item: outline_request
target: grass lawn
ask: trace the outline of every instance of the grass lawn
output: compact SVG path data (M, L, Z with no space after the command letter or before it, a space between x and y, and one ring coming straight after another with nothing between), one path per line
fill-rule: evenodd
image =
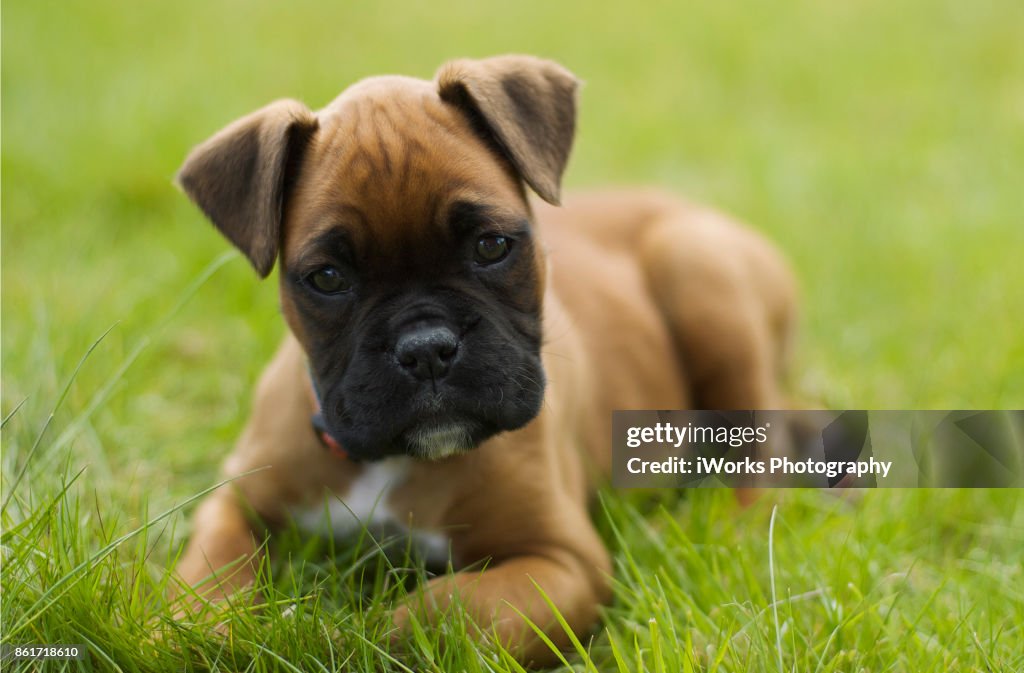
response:
M382 637L387 610L411 572L382 559L368 540L343 545L285 535L263 580L269 606L257 613L236 607L230 639L213 635L214 615L193 624L173 623L162 596L169 568L188 533L189 499L209 487L247 412L252 383L283 332L273 280L262 284L169 181L189 148L229 121L277 97L297 97L317 108L359 77L391 71L427 77L447 58L519 51L557 58L584 79L579 135L567 178L568 189L616 183L657 183L731 211L768 233L792 259L804 290L803 327L791 386L798 396L838 408L1021 408L1024 404L1024 77L1024 4L1013 2L905 2L600 3L523 1L485 7L469 0L427 3L207 2L145 3L11 0L2 6L2 140L2 643L86 643L91 656L66 670L518 671L503 652L469 645L461 619L420 634L395 658ZM616 557L616 595L599 629L581 636L581 652L566 654L566 668L605 671L1024 671L1024 495L1019 491L874 491L853 502L812 491L776 491L744 510L724 491L629 493L607 490L595 515Z

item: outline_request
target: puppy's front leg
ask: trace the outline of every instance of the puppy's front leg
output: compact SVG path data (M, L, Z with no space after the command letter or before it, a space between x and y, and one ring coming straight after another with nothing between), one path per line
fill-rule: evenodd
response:
M527 620L538 626L557 647L566 649L571 643L544 596L554 605L574 633L583 634L597 621L600 606L610 600L611 559L583 510L581 506L564 536L522 546L521 553L494 559L482 570L465 570L433 579L417 594L394 612L393 618L400 634L407 630L411 611L421 621L432 625L441 621L453 602L458 602L484 633L491 633L520 660L543 666L555 663L557 657L531 627ZM529 522L520 522L521 526L528 527Z
M233 452L227 459L222 475L233 479L205 499L195 513L193 536L176 571L184 582L195 587L199 594L213 601L253 584L262 556L249 512L271 524L281 521L283 509L310 494L319 495L329 477L337 468L318 442L310 426L312 409L303 353L294 338L288 336L263 374L255 394L252 415Z
M180 578L186 585L193 586L199 595L208 600L218 600L249 586L254 582L261 558L261 552L254 538L254 532L234 492L228 484L203 501L194 516L194 530L184 556L176 568Z

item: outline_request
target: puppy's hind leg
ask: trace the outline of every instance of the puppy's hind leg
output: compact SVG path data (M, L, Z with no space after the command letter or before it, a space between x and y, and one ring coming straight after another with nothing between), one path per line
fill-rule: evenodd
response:
M780 389L780 380L795 318L796 296L794 280L777 250L763 237L717 213L680 207L677 211L650 225L641 239L641 254L651 291L668 324L681 357L695 407L707 409L777 409L785 406Z
M649 227L641 241L641 252L652 293L672 333L696 409L779 409L787 407L780 387L796 316L796 285L782 257L766 239L714 211L682 209ZM745 506L755 500L757 488L736 488L736 498Z

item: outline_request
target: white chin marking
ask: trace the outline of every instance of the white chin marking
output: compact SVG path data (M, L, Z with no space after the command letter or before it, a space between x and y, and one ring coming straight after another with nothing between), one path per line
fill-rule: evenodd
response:
M417 430L409 436L409 440L418 455L429 460L437 460L464 452L471 448L471 437L464 425L444 425L424 428Z

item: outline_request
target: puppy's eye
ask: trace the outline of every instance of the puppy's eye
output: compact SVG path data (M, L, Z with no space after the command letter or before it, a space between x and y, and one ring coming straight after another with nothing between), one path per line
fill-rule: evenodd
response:
M317 291L321 293L330 295L343 293L351 289L351 283L341 271L334 267L327 266L319 269L307 276L307 282Z
M509 253L511 246L511 241L504 236L496 235L486 235L479 238L476 244L475 253L475 257L477 262L482 265L487 265L497 263L506 257Z

